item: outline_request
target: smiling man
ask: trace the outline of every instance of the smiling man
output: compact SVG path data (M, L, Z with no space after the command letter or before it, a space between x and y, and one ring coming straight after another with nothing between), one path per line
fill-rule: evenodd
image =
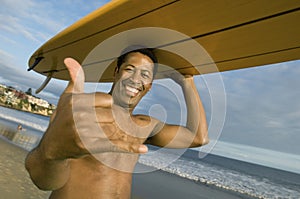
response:
M28 154L26 161L26 167L33 181L42 190L54 190L49 198L81 198L119 198L126 199L130 197L132 174L139 155L147 152L146 144L172 148L185 148L202 146L208 142L207 128L205 112L193 81L193 77L183 77L174 73L167 75L181 86L186 101L188 114L186 126L169 125L147 115L134 115L133 111L141 99L151 88L157 68L157 60L151 49L143 48L125 52L118 59L115 71L115 78L110 94L103 93L83 94L84 74L82 68L74 59L68 58L64 60L71 77L71 81L60 98L56 112L52 117L48 127L39 145Z
M127 56L126 53L120 56L117 62L115 77L115 82L110 93L113 97L114 102L122 107L134 108L138 103L143 96L151 89L152 82L155 74L157 70L157 65L155 64L157 60L153 53L148 49L139 49L131 52L131 56Z

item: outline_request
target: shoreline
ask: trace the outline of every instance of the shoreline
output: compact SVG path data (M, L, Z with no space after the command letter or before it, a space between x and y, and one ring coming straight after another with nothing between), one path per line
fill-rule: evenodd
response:
M265 191L272 189L278 185L282 187L281 192L277 195L284 196L282 193L291 194L294 196L298 194L296 187L300 185L300 175L286 171L280 170L242 161L219 156L213 154L209 154L204 158L200 160L198 157L198 152L193 150L186 150L181 159L185 161L184 168L174 162L173 168L180 168L175 170L155 169L153 165L146 161L146 165L142 163L137 165L133 178L133 189L132 187L133 198L147 199L148 198L168 198L177 199L186 198L187 194L189 199L214 198L226 198L230 199L241 198L265 198L271 195L276 197L276 193L273 194ZM0 150L4 151L2 156L7 156L11 155L10 165L18 164L24 169L24 161L28 151L38 142L28 139L33 137L25 132L9 128L8 126L0 124ZM223 177L219 176L220 170L225 176L228 171L230 176L235 173L240 173L235 180L230 178L222 182ZM10 170L10 176L19 168L15 167L9 169L6 165L0 164L0 170ZM25 169L19 178L22 179L28 178L30 186L34 186L30 179ZM13 179L17 177L7 176L0 179L0 183L5 181L5 179ZM165 155L171 155L179 152L175 149ZM268 182L264 183L265 180L276 183L269 188ZM23 151L21 155L14 155L18 153L13 151ZM0 159L1 163L8 160L3 157ZM147 160L154 163L156 158ZM186 176L192 176L195 174L197 178L191 178ZM255 184L265 188L255 188ZM192 165L188 164L189 161L195 162ZM249 186L247 189L243 189L243 186ZM152 193L154 189L158 193ZM165 157L158 157L158 160ZM248 174L252 178L247 178ZM203 163L206 164L202 169ZM5 152L9 148L9 152ZM194 167L195 163L198 167ZM197 168L201 168L198 172ZM203 178L205 180L198 180ZM253 185L248 184L251 182ZM245 181L245 183L239 183Z
M154 198L161 199L167 198L178 199L186 198L193 199L217 199L221 198L232 199L256 199L257 197L252 196L231 190L228 190L217 186L194 181L162 170L157 170L152 172L135 174L133 176L133 182L132 189L133 199L150 199ZM143 167L147 168L149 166L138 164L138 167Z
M38 143L40 139L37 135L35 135L28 133L25 131L16 129L12 129L12 127L10 127L3 125L0 122L0 136L2 136L3 140L13 145L15 145L25 150L25 151L29 151L38 144Z
M132 199L163 198L182 199L180 198L199 199L223 198L232 199L244 198L248 199L255 198L253 197L236 192L209 185L198 183L164 171L160 170L148 173L133 174ZM3 171L0 177L0 192L4 198L21 198L44 199L49 197L50 192L41 191L33 184L24 166L24 161L28 152L24 149L9 142L0 136L0 149L2 153L0 161L0 169ZM137 165L140 167L148 167L144 165Z

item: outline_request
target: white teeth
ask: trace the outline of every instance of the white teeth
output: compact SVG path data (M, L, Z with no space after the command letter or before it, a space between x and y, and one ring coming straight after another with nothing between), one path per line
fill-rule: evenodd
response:
M138 94L138 90L134 88L127 86L126 89L131 92L136 94L137 92Z

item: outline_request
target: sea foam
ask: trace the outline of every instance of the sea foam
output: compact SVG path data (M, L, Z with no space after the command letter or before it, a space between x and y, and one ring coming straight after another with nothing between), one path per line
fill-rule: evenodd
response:
M175 154L160 150L154 151L150 150L147 155L142 155L139 160L139 163L159 169L194 181L200 183L214 186L259 198L300 198L300 190L298 185L279 183L267 178L257 175L250 175L243 172L204 162L200 159L193 159L182 156L180 158Z

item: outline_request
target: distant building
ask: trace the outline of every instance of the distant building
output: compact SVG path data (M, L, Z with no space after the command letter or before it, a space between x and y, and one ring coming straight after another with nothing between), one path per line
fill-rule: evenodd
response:
M10 86L0 85L0 105L25 111L36 113L44 115L51 115L56 108L56 106L47 102L47 101L38 97L31 95L31 89L28 90L27 93L24 92L16 89Z

